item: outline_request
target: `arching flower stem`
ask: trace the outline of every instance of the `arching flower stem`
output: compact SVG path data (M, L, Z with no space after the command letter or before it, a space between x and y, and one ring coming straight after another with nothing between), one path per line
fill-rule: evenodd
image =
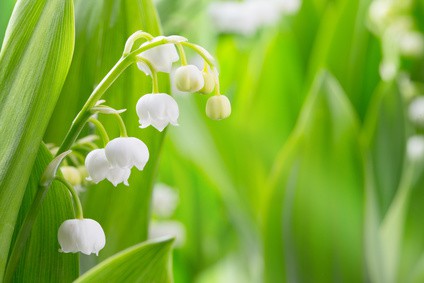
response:
M116 114L113 114L117 121L120 131L120 136L123 137L128 137L126 126L120 114L118 113L114 113Z
M68 190L70 193L73 200L75 213L77 219L83 219L83 211L81 203L77 193L73 186L68 183L62 176L56 176L54 180L61 182Z
M89 120L89 122L93 124L97 129L103 141L104 145L105 147L109 141L110 140L106 130L102 123L98 120L92 117L90 117Z
M175 44L175 45L177 48L181 61L182 66L188 65L187 64L187 60L185 52L183 47L181 43L177 43L179 44Z
M151 73L152 81L152 93L159 93L159 90L157 73L151 62L141 57L137 57L137 62L143 62L149 69Z

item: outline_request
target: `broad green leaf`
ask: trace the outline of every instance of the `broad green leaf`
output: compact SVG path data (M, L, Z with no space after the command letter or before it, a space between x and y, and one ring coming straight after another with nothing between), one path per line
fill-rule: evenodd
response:
M327 73L321 73L317 78L303 108L295 130L276 162L271 183L273 192L269 200L269 213L264 222L265 252L265 282L272 282L284 280L288 282L362 282L365 277L363 261L363 175L362 160L359 143L359 130L357 117L343 91L335 79Z
M43 135L66 76L71 60L74 43L74 25L73 4L72 0L63 0L53 1L41 0L35 1L21 0L16 5L6 32L5 40L0 55L0 134L1 138L0 144L0 278L4 270L11 240L23 196Z
M75 217L71 198L67 189L61 183L53 182L49 188L39 211L30 236L19 264L15 272L14 282L30 282L35 280L38 282L71 282L79 276L79 268L78 255L61 253L58 251L60 247L57 238L57 232L62 222ZM43 144L39 150L27 188L22 203L16 227L20 227L25 216L34 199L42 173L52 159L50 153ZM19 229L15 229L14 240Z
M101 0L89 1L81 0L76 2L76 45L74 59L59 101L54 113L56 120L52 120L45 140L59 144L65 133L67 128L92 91L94 87L103 77L121 56L127 38L135 31L142 30L158 35L160 30L155 9L150 0ZM138 137L146 143L150 152L150 160L142 172L134 170L129 181L130 187L120 186L115 188L105 180L97 185L90 186L82 196L86 216L98 220L104 229L108 239L108 243L100 254L99 258L93 258L92 261L102 260L123 249L139 243L147 238L151 189L161 145L164 134L151 127L147 129L140 129L135 109L138 99L144 94L151 92L151 78L144 75L135 65L129 67L124 73L106 93L103 97L107 104L117 109L129 109L121 115L126 123L129 136ZM101 120L107 128L111 138L116 138L119 134L116 122L113 117L105 117L108 115L99 115ZM168 92L168 76L160 76L161 83L160 87L163 92Z
M0 50L1 48L1 44L2 44L7 25L13 9L14 5L16 1L14 0L2 0L0 3Z
M172 275L172 247L173 239L164 240L148 241L129 248L107 259L92 269L88 271L75 281L75 283L92 282L108 282L112 283L125 282L173 282Z
M369 154L371 159L373 177L375 184L375 192L377 199L377 206L380 217L384 216L393 199L400 182L404 158L404 150L406 142L406 132L404 110L404 106L399 92L393 84L386 84L382 83L377 89L375 93L368 112L364 127L364 137L366 146L369 150Z

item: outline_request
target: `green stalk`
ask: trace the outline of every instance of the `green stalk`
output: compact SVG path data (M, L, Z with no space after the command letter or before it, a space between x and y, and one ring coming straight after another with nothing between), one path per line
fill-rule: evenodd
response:
M88 121L92 123L97 129L103 141L104 145L105 147L109 141L109 137L106 130L103 125L100 121L92 117L90 117Z
M73 187L73 186L68 183L62 176L57 176L56 175L55 180L61 182L68 190L71 194L71 196L73 200L76 218L82 220L83 218L83 211L81 203L77 193Z

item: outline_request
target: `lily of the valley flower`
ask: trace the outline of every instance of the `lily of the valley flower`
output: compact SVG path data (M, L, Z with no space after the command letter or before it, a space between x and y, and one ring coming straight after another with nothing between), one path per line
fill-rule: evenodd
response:
M202 73L196 66L192 65L187 65L179 67L176 71L174 78L177 89L184 92L196 92L203 88L204 84L204 78Z
M122 167L113 167L108 160L105 153L105 149L95 149L88 154L85 161L85 165L89 176L86 180L92 181L97 184L99 182L107 178L115 187L120 183L124 183L128 187L128 179L131 172L130 168Z
M140 128L145 128L151 125L157 129L157 130L162 131L169 124L178 125L179 109L177 104L173 97L165 93L159 93L155 94L151 93L143 96L139 99L136 106L136 110L138 115L140 124Z
M93 253L97 255L100 250L105 246L105 235L103 230L99 223L91 219L71 219L63 222L59 228L58 233L58 240L61 247L61 251L65 253L72 253L81 252L88 255Z
M143 170L146 164L149 159L149 152L147 147L145 143L138 139L133 137L122 137L111 140L106 146L105 151L106 157L112 167L131 168L135 165L138 170Z
M173 62L179 61L179 56L174 44L167 44L159 45L143 52L138 55L151 63L156 72L161 72L170 73L171 71ZM142 62L137 63L138 68L142 71L147 75L151 75L151 70L146 64ZM153 42L155 42L163 39L163 36L158 36L150 41L143 43L141 47Z
M228 98L224 95L216 95L209 98L206 105L206 115L211 119L215 120L219 120L224 119L230 116L231 112L231 104Z
M412 161L418 161L423 160L424 156L424 136L416 135L410 137L407 142L407 154L408 158Z

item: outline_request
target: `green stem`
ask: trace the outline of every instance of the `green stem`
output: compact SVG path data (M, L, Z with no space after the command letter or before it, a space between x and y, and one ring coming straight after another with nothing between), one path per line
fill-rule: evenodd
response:
M126 126L122 118L119 113L112 114L115 116L115 117L118 123L118 124L120 131L120 136L123 137L128 137L127 130L126 131Z
M15 272L17 266L22 253L25 247L33 226L35 222L39 210L48 190L48 186L40 186L37 191L31 206L24 219L21 226L17 236L12 250L10 255L4 277L4 283L12 282L13 276Z
M220 88L218 73L217 69L213 60L211 57L203 47L187 42L182 42L179 44L186 46L190 48L200 55L209 66L214 74L215 84L215 95L221 95Z
M153 39L154 37L148 33L146 32L141 31L137 31L129 37L125 45L124 49L123 56L125 56L131 53L132 48L136 40L143 38L149 41Z
M152 93L159 93L159 90L157 73L154 67L151 63L151 62L141 57L137 57L137 61L140 62L144 63L149 69L151 73L152 77Z
M81 203L77 193L73 187L73 186L68 183L62 176L56 176L54 180L61 182L68 190L71 194L71 196L73 200L75 210L75 214L77 219L83 219L83 211Z
M105 128L102 123L98 120L92 117L90 117L88 121L92 123L97 129L103 141L104 145L105 147L109 141L109 137Z
M180 55L181 63L183 66L187 65L187 61L185 52L183 47L182 44L178 43L180 44L175 44L177 48L179 55Z
M92 93L83 107L76 117L72 124L70 129L67 134L56 155L56 156L69 149L75 141L79 135L92 113L91 113L90 109L95 106L97 102L118 77L120 76L125 69L135 62L134 56L131 55L132 53L126 57L121 58L103 79L95 89Z

